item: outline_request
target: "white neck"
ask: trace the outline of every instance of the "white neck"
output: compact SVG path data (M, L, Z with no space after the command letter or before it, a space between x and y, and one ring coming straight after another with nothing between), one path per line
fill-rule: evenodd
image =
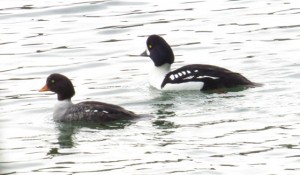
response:
M149 76L148 75L148 80L151 86L152 86L157 89L161 89L161 86L162 82L164 79L167 73L171 71L170 70L171 65L167 63L166 64L162 64L164 65L158 67L154 66L152 67L154 68L150 69Z
M65 99L67 100L58 101L54 108L53 117L55 121L63 121L63 120L66 116L67 113L71 106L73 106L73 104L70 99Z

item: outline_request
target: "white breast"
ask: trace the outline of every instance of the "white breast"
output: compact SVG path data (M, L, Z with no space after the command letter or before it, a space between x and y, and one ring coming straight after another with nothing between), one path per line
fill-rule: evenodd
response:
M153 66L150 70L148 77L149 84L153 87L160 90L161 88L162 81L164 80L165 76L170 70L170 64L165 64L159 67Z
M63 121L63 120L66 116L66 114L73 104L71 101L72 100L61 100L63 101L58 101L54 108L53 117L55 121Z
M166 84L163 89L161 89L161 85L166 75L166 74L170 72L170 64L165 64L159 67L153 66L152 70L151 68L150 70L148 78L149 84L153 87L159 90L176 90L180 91L183 90L201 90L204 84L203 82L188 82L176 84Z

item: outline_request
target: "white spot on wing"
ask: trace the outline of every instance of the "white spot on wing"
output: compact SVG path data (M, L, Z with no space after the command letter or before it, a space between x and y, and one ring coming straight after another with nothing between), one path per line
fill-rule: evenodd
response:
M173 74L171 75L170 76L171 81L172 80L176 79L175 78Z
M182 73L179 72L178 75L181 76L182 76Z
M197 78L201 79L202 78L208 78L215 79L219 79L219 77L205 76L198 76Z
M187 73L190 74L192 72L188 70L187 69Z
M103 110L103 113L110 113L107 111Z
M191 79L195 76L188 76L190 77L186 77L185 79Z

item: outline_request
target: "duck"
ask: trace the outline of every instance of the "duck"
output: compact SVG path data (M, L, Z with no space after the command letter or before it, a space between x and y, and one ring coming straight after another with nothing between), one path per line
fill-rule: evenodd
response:
M239 73L230 71L228 69L212 65L202 64L192 64L186 65L174 70L171 70L171 67L174 62L175 58L173 51L169 44L161 36L153 34L148 37L146 42L147 50L140 55L145 56L149 56L155 65L150 69L148 77L148 81L151 87L160 90L186 90L215 91L230 91L229 88L235 88L239 87L246 88L260 86L261 84L252 82L245 77Z
M53 117L55 121L63 122L74 121L81 121L96 122L101 123L119 120L123 120L134 119L140 117L132 111L127 110L120 106L96 101L86 101L75 104L73 104L71 99L75 94L75 90L73 85L70 79L63 75L58 73L53 73L47 77L46 84L38 91L40 92L51 91L57 94L58 103L54 106Z

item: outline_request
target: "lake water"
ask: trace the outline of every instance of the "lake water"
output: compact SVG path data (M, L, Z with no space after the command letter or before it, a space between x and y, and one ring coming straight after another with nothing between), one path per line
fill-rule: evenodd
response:
M259 175L298 175L300 171L300 48L300 0L294 0L202 0L152 1L106 0L100 1L62 0L1 0L0 5L0 114L0 174L36 175L49 174L61 175L72 174L119 174L142 175L172 174ZM242 91L223 94L205 94L197 91L187 92L161 92L151 88L147 82L148 67L153 64L150 59L139 55L146 49L145 41L150 34L160 34L170 43L176 56L174 68L193 63L213 64L241 73L254 82L263 83L263 87L254 88ZM71 78L76 89L75 103L86 100L95 100L120 105L137 113L152 114L137 121L112 123L106 125L70 124L60 124L53 121L52 112L57 97L51 93L39 93L38 91L45 83L46 77L53 72L61 73Z

